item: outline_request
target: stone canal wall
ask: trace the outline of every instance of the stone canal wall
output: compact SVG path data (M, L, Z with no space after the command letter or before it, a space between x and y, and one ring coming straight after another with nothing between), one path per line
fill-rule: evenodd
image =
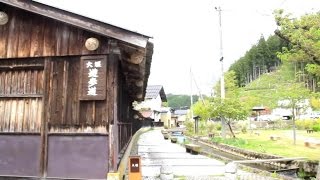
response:
M191 141L195 141L203 145L208 146L214 149L228 153L229 153L238 157L239 158L235 160L244 159L242 160L264 159L274 159L283 158L285 157L262 153L256 152L248 150L243 149L229 145L212 142L207 138L195 137L197 138L188 137ZM307 174L313 176L315 176L317 172L318 165L318 161L310 161L306 160L308 161L294 161L263 163L262 164L266 167L272 169L276 169L280 171L284 169L298 169L298 171L302 171Z

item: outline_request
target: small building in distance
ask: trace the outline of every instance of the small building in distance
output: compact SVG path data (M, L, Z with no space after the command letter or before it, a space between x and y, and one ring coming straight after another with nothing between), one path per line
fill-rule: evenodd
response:
M176 127L177 123L175 118L171 117L173 116L173 109L169 107L162 107L161 110L161 122L163 122L164 128L171 128Z
M177 126L179 126L184 125L184 124L188 117L189 112L190 114L190 109L175 109L173 113L174 120L175 118L176 120Z
M154 122L162 122L160 121L161 117L161 113L163 106L163 102L167 102L166 94L162 85L148 85L146 89L145 100L140 103L136 104L135 109L140 111L143 116L150 119Z

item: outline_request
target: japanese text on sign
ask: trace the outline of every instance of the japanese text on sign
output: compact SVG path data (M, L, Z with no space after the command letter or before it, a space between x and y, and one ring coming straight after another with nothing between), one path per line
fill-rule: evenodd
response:
M104 100L106 95L106 56L83 56L85 57L81 57L81 67L80 76L81 80L80 87L80 92L79 90L80 96L78 97L82 100Z
M101 61L97 61L93 62L92 61L88 61L86 64L86 68L87 67L89 71L88 72L88 79L89 77L88 86L87 95L94 96L95 96L97 95L96 90L97 92L96 86L98 83L97 79L98 77L98 71L100 67L101 69Z

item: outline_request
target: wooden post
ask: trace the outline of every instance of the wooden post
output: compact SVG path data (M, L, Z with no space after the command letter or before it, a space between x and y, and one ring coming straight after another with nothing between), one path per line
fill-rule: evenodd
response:
M47 59L46 57L44 64L44 71L43 84L44 89L43 91L44 93L42 101L43 106L42 110L41 127L41 140L40 163L40 172L39 172L41 177L46 177L47 175L48 154L48 127L47 112L49 112L48 109L49 106L48 105L49 92L50 84L48 80L50 76L50 59Z
M318 169L317 167L317 172L316 179L320 179L320 162L319 160Z
M109 130L109 172L115 172L117 169L118 150L119 146L118 135L118 101L118 88L119 84L118 77L119 79L118 73L119 73L118 69L119 67L118 56L115 52L111 51L109 55L107 60L108 64L107 69L108 67L107 74L107 110L108 114Z

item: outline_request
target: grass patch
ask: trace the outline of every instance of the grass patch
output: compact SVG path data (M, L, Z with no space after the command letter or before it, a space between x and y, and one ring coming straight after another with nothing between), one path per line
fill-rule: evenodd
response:
M223 140L223 139L218 137L213 139L214 142L222 143L238 147L245 149L252 150L257 152L277 155L287 157L305 157L311 160L316 160L320 159L320 147L318 146L309 147L305 147L304 140L308 138L320 138L320 132L316 132L311 134L307 134L306 131L297 131L297 141L296 145L293 145L292 130L259 130L259 136L253 133L239 134L237 139L232 138ZM277 136L281 138L275 141L271 140L269 136Z

